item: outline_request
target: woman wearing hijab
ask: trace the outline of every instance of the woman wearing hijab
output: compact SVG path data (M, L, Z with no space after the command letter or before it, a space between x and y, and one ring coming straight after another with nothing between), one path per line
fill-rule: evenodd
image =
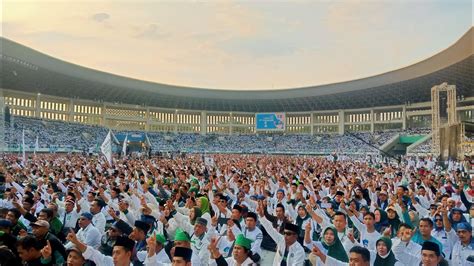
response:
M199 207L201 209L202 215L207 214L205 213L210 213L209 202L209 200L205 197L201 197L197 199L196 203L197 207Z
M313 241L309 241L309 235L307 232L305 239L305 244L306 248L311 249L315 246L324 251L325 255L329 256L341 262L347 263L349 260L346 252L337 234L337 230L333 227L326 227L323 232L323 236L321 242ZM313 265L326 265L320 261L318 257L314 257L309 258Z
M395 208L390 206L390 207L387 208L387 220L389 225L391 229L391 233L390 237L393 238L396 236L397 232L399 227L402 222Z
M376 209L374 212L375 218L375 222L374 227L375 225L375 230L380 233L383 233L384 230L390 226L388 219L387 213L381 209Z
M328 255L340 261L344 262L348 262L349 260L344 248L338 236L337 237L337 232L335 228L331 227L327 227L323 232L323 238L321 239L321 243L323 247L327 250L327 255Z
M192 207L194 208L190 209L189 216L190 222L193 226L195 223L197 218L201 217L202 216L201 209L197 207Z
M201 211L201 217L207 220L208 222L208 228L209 230L212 226L211 219L210 207L208 198L204 197L199 197L201 198L196 199L196 203L197 207L199 207Z
M303 205L299 205L298 210L298 214L296 218L296 225L300 228L298 238L298 242L303 245L306 224L309 222L311 222L310 216Z
M450 212L448 217L451 224L453 228L457 228L456 227L458 223L466 222L466 218L464 217L462 209L458 208L452 208Z
M376 243L376 254L371 254L371 257L375 257L375 260L373 264L375 266L390 266L401 265L403 264L399 263L392 251L391 252L392 243L391 239L386 237L381 237ZM370 252L373 253L375 252Z

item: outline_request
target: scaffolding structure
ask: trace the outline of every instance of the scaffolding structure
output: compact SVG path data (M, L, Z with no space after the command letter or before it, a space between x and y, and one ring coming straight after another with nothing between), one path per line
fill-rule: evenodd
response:
M438 156L442 155L441 152L441 141L440 130L442 127L455 125L457 123L456 110L456 85L449 85L445 82L431 88L431 100L432 122L432 151L433 155ZM447 122L441 120L440 113L440 96L440 92L447 92Z

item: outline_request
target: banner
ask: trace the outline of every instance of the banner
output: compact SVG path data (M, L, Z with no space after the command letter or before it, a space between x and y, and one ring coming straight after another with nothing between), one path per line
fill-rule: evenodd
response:
M206 166L211 167L215 166L214 159L211 157L205 157L204 160Z
M256 113L255 118L256 123L255 125L256 131L284 131L286 126L286 118L285 113Z
M112 133L109 129L109 131L104 141L101 146L101 151L102 153L106 158L109 163L110 166L112 166Z

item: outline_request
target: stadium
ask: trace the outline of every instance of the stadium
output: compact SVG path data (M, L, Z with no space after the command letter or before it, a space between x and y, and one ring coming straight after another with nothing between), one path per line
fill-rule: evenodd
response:
M135 266L322 266L329 265L396 266L474 265L474 28L472 24L473 1L134 1L24 1L4 0L0 41L0 265Z
M91 134L84 134L74 143L64 143L39 140L45 152L49 149L45 141L60 149L64 148L82 150L89 146L95 146L103 136L95 135L102 127L118 132L146 132L151 145L154 151L168 151L177 142L183 144L178 150L190 152L257 152L326 154L342 150L334 145L317 145L321 142L340 143L340 139L352 139L347 146L357 143L366 148L359 149L345 149L347 153L387 152L397 144L404 143L396 153L430 153L431 105L431 87L444 83L456 86L456 113L459 121L473 121L474 101L473 79L474 63L474 34L472 28L453 45L425 60L407 67L379 75L352 81L319 86L269 91L236 91L181 87L142 81L98 71L59 60L4 38L1 39L2 92L8 111L20 123L38 123L34 121L59 121L72 124L76 130L86 124ZM256 127L256 114L280 113L284 115L284 127L277 130ZM6 131L6 147L11 151L19 149L20 135ZM33 149L35 142L35 132L28 131L26 145ZM310 148L299 149L285 143L310 142ZM235 145L229 150L232 143L249 142L249 138L256 142L250 147ZM15 126L17 131L23 126Z

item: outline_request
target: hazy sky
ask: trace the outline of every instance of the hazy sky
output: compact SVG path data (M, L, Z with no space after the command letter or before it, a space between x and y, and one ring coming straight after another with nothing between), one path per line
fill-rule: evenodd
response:
M79 1L65 0L58 1L39 0L33 1L3 0L1 35L12 40L66 61L112 73L156 82L196 87L227 89L268 89L291 88L331 83L366 77L389 71L412 64L429 57L453 44L473 25L473 5L471 0L439 0L307 1L154 1L124 1L112 0Z

